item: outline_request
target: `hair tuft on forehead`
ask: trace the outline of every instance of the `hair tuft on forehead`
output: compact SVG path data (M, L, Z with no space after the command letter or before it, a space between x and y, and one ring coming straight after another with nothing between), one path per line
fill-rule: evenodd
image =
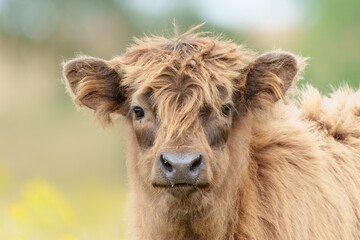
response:
M123 56L119 57L124 74L123 85L132 91L130 95L134 98L146 92L151 92L155 104L158 111L157 113L163 124L172 128L168 130L169 136L179 134L194 127L201 109L205 104L216 111L220 111L221 107L224 103L224 95L230 97L234 89L234 84L237 83L242 74L239 70L248 65L255 57L255 53L242 46L237 45L229 41L220 40L220 37L206 37L204 32L194 33L204 24L200 24L179 35L169 38L158 36L145 37L135 40L135 45L131 46Z

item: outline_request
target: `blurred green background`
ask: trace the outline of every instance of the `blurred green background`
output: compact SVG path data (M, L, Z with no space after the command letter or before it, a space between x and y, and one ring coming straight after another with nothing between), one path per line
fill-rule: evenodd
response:
M61 82L61 62L80 53L107 59L123 53L133 37L138 37L145 33L171 35L174 17L182 30L206 21L202 30L215 32L260 52L280 48L310 58L305 75L305 82L310 82L326 94L330 89L330 85L337 86L346 83L357 88L360 80L360 0L255 0L251 1L239 0L196 0L102 0L0 0L0 239L9 240L62 240L123 239L127 217L125 212L127 187L125 164L127 130L120 118L111 129L104 130L93 121L90 111L85 110L77 113Z

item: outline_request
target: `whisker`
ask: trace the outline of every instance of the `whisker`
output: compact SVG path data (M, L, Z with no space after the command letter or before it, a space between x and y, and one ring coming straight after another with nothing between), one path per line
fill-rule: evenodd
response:
M239 111L235 108L236 107L231 104L228 104L229 107L236 113L239 118L240 118L240 114L241 115Z
M131 107L125 116L125 118L128 118L133 110L134 107Z

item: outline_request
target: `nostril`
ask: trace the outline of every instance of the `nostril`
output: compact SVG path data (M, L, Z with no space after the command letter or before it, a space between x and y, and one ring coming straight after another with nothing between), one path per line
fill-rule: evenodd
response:
M166 159L167 158L163 158L165 157L161 154L160 159L160 161L162 165L166 171L171 172L173 171L173 167L172 166Z
M199 169L200 166L202 162L201 155L199 155L195 160L190 167L190 171L192 171L192 172L198 169Z

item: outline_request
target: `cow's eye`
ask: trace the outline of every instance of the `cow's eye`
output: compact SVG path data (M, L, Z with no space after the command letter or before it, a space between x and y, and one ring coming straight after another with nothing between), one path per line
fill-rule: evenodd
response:
M225 117L229 117L230 115L231 109L229 105L230 104L226 104L222 106L222 112Z
M135 119L138 120L144 117L144 110L140 107L135 107L134 106L133 111L135 115Z

